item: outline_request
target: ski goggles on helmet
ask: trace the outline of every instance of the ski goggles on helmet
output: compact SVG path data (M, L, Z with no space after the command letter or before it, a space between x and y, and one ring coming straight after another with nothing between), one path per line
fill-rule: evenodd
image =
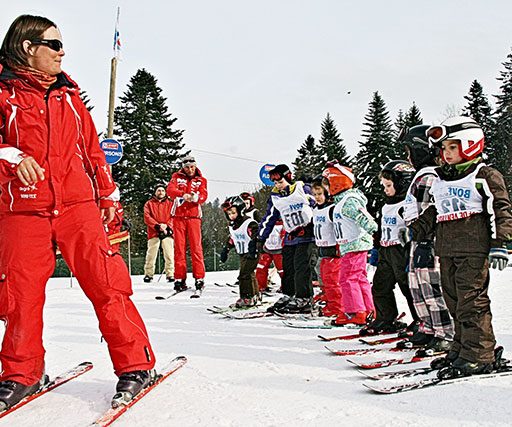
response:
M30 42L35 45L44 45L57 52L59 52L62 48L63 50L63 42L57 39L36 39Z
M443 141L449 138L450 136L457 139L455 133L465 130L475 128L481 128L477 123L468 122L466 123L462 123L450 126L446 125L438 125L432 126L426 131L426 135L428 139L431 144L438 144Z

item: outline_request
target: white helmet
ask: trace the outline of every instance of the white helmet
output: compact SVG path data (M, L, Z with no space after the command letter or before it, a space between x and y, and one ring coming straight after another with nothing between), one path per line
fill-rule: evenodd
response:
M481 128L476 121L468 117L462 116L456 116L444 120L440 125L432 126L426 131L430 145L440 147L442 142L447 139L460 140L460 154L463 159L467 160L471 160L477 157L484 150L484 134Z

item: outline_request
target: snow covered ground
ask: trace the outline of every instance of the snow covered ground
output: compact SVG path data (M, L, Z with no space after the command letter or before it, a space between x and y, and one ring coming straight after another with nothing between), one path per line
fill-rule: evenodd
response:
M145 397L116 423L120 426L324 426L328 425L399 426L425 426L440 425L487 426L510 425L512 418L512 377L468 382L391 395L374 395L361 386L364 379L343 357L331 356L316 337L318 333L332 336L355 331L294 329L284 326L280 320L272 317L248 320L229 320L207 312L206 308L213 305L227 305L236 299L231 287L215 287L214 282L234 281L237 272L207 273L207 289L200 299L190 299L189 291L165 301L156 301L154 296L165 294L171 288L165 283L143 284L140 276L134 277L134 299L146 322L160 364L177 355L186 355L189 361L187 365ZM105 344L101 342L93 309L74 280L71 288L69 279L52 279L48 285L45 315L45 336L47 372L54 375L81 361L90 360L95 366L93 370L0 420L0 426L87 426L107 407L116 383ZM494 324L499 343L512 350L512 321L510 313L512 300L512 267L503 272L492 272L491 291ZM356 344L345 342L346 348L353 348ZM400 305L405 308L405 301L399 296ZM505 354L512 357L511 350Z

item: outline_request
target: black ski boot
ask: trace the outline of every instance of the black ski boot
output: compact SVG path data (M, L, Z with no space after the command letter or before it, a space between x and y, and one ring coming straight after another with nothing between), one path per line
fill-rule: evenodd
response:
M438 378L443 380L457 378L474 375L485 374L492 372L494 367L494 363L480 362L472 362L463 358L459 357L454 360L451 366L443 368L437 372Z
M48 377L45 375L42 381L41 381L29 386L24 385L18 382L9 380L0 382L0 413L10 408L18 403L26 397L35 393L48 381Z
M204 279L196 279L195 282L195 287L197 291L202 291L204 288Z
M311 298L295 298L290 300L288 304L284 307L278 311L284 314L308 314L312 312Z
M148 275L146 275L143 279L144 282L146 283L150 283L153 279L154 278Z
M430 367L435 370L439 370L445 368L450 367L454 361L458 358L459 353L455 351L451 350L450 350L445 357L436 358L430 363Z
M383 321L378 319L373 321L364 327L359 331L359 336L370 336L387 333L390 334L395 333L405 328L407 325L404 323L396 320L392 321Z
M188 288L186 284L185 280L176 280L174 283L174 290L177 292L181 292L187 290Z
M410 349L423 347L430 343L434 337L432 335L421 332L417 332L409 338L402 341L399 341L396 345L397 348L402 349Z
M155 370L140 370L136 371L133 371L121 374L116 387L116 393L112 399L112 408L116 408L120 406L128 403L142 390L153 383L157 379Z
M449 352L450 348L451 348L452 342L438 337L433 337L429 343L423 348L417 351L416 354L417 357L430 357L438 355Z
M175 281L174 277L171 276L167 276L166 279L167 282L170 283L174 283Z
M405 323L401 322L398 323L400 323L404 326L400 332L399 331L398 336L401 338L407 338L419 332L420 321L414 321L409 324L409 325L405 326Z
M276 312L281 312L281 311L287 304L291 302L293 298L287 295L283 295L280 299L275 302L272 306L267 309L267 312L273 313Z

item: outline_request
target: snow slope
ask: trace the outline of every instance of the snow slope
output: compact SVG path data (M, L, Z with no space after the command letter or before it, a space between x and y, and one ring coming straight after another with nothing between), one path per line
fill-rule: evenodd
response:
M278 319L229 320L207 312L206 307L213 305L226 305L236 300L231 287L214 287L213 282L235 281L236 272L207 273L207 288L201 299L189 299L189 291L166 301L157 301L154 297L170 291L165 283L143 284L140 276L134 277L134 299L146 322L159 363L181 354L188 356L188 364L137 404L115 424L121 426L278 426L320 426L350 423L367 426L421 426L442 425L487 426L509 425L512 418L512 377L431 388L395 395L373 395L361 386L363 377L341 357L330 356L316 337L318 333L330 336L355 332L339 330L309 330L288 328ZM0 420L0 426L87 426L108 406L116 382L105 345L101 341L92 307L74 280L72 288L69 279L52 279L48 285L45 315L45 336L47 372L54 375L80 361L90 360L96 365L92 371ZM492 272L491 293L495 329L499 342L512 350L511 289L512 267L503 272ZM404 299L399 296L400 306L405 307ZM354 347L354 343L343 343L348 348Z

